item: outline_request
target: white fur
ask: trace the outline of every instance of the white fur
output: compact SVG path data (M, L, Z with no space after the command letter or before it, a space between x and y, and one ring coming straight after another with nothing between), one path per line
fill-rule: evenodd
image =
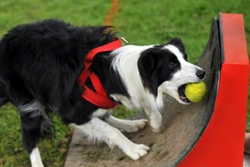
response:
M41 129L45 130L46 131L50 131L49 127L52 125L53 125L53 123L46 113L45 114L44 108L45 110L44 106L37 101L33 101L35 102L28 103L17 107L17 108L21 115L25 114L29 114L30 118L41 116L43 117L43 121L41 125Z
M30 155L30 158L32 167L44 167L44 166L41 159L40 153L38 147L37 147L33 149Z
M146 105L151 105L151 103L152 102L149 102L151 99L152 94L147 91L144 87L142 83L137 64L141 54L144 50L149 48L153 46L138 46L128 45L123 47L122 47L112 52L112 54L116 55L114 58L112 65L112 66L116 72L117 71L120 75L127 89L129 94L131 97L130 101L133 105L134 107L139 108L140 108ZM152 104L152 105L156 105L157 104ZM132 106L127 106L130 107Z
M148 120L144 119L134 120L124 120L116 118L108 113L107 116L105 116L107 112L112 112L112 108L111 110L108 110L100 108L92 114L94 115L92 116L97 117L103 117L105 122L106 122L110 125L116 128L126 132L137 132L139 130L144 128L147 124Z
M109 110L100 108L93 113L93 117L100 117L104 116L107 112Z
M114 94L110 95L116 100L119 101L128 108L132 108L134 107L139 109L143 109L149 117L150 123L154 131L159 131L161 123L161 116L159 111L163 106L162 99L157 98L157 101L151 92L144 88L139 72L138 65L138 61L142 52L147 49L151 48L154 45L146 46L138 46L128 45L115 50L112 54L116 55L112 63L112 68L119 73L126 88L130 96L130 98L120 95Z
M139 130L144 128L147 124L148 121L146 119L134 120L124 120L116 118L113 116L109 114L106 115L107 112L112 112L112 108L111 110L102 109L100 108L92 114L94 115L92 116L97 117L103 117L104 121L108 123L110 125L123 131L128 132L135 132Z
M98 141L102 141L108 144L111 148L116 145L117 146L128 156L134 160L138 160L141 157L147 154L148 149L150 148L142 144L136 144L132 142L128 139L117 129L111 126L105 122L96 117L93 117L90 121L85 124L81 125L71 124L69 125L79 130L88 136L90 140Z
M28 103L17 107L17 108L21 115L23 114L27 114L30 113L30 117L36 117L42 115L43 107L38 101L33 101L35 102Z
M105 119L105 123L106 122L112 126L117 128L123 131L128 132L136 132L141 129L142 129L146 126L148 121L146 119L134 120L124 120L113 117L115 116L110 115L109 117Z

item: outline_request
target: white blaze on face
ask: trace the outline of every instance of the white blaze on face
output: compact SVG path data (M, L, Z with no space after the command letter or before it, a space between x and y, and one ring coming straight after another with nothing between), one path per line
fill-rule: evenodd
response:
M114 94L110 95L117 101L119 101L123 103L126 107L131 108L135 107L136 108L140 108L143 106L150 106L150 108L158 108L153 95L149 91L144 88L140 75L138 67L138 61L140 57L142 52L148 49L153 47L153 45L145 46L140 46L126 45L112 52L115 56L112 63L112 68L113 66L114 70L118 72L121 77L124 84L130 96L130 98L120 95Z

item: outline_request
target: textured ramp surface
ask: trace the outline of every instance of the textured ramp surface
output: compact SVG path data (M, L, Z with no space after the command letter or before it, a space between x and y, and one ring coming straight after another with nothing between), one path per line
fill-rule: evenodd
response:
M245 154L244 156L244 160L243 167L250 167L250 155Z
M164 120L161 133L155 133L151 131L149 127L136 133L126 134L129 139L135 143L148 145L151 149L149 153L141 159L137 161L134 161L127 157L122 151L117 148L111 150L104 144L92 144L88 142L86 138L77 131L75 131L72 141L70 145L69 152L65 163L65 167L72 167L109 166L130 167L134 166L155 167L174 167L178 165L185 156L189 153L200 137L207 125L213 113L214 105L217 93L217 89L220 69L221 65L221 55L219 39L218 25L217 20L213 20L210 38L206 47L198 63L207 73L204 81L208 87L208 94L202 102L189 105L184 105L180 104L170 97L166 97L166 102L163 114L163 120ZM133 119L145 117L144 113L131 118Z

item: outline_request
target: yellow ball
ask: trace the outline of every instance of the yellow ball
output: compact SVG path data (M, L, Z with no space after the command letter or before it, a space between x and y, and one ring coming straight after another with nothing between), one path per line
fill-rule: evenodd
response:
M197 83L193 83L187 84L187 85L185 89L185 94L189 101L190 100L192 102L198 102L202 100L205 96L207 92L207 87L205 83L203 82L199 82Z

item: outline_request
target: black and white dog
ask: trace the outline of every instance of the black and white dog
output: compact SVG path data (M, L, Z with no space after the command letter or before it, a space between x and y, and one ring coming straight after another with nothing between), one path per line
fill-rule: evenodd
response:
M94 48L108 43L114 41L115 35L109 27L102 26L98 27L76 27L57 20L45 20L45 21L21 25L14 28L5 35L0 42L0 106L9 101L14 104L20 114L23 139L23 142L30 155L31 163L33 167L42 167L43 165L37 145L40 137L41 137L51 130L52 123L49 112L56 112L65 124L80 130L84 134L88 135L90 139L103 141L111 147L118 146L126 155L135 160L147 154L150 148L142 144L135 144L123 135L118 129L128 132L135 132L145 127L147 123L146 119L136 120L121 120L116 118L109 114L106 109L96 106L85 99L81 96L84 89L78 85L78 78L84 67L83 63L88 52ZM150 125L155 132L159 131L162 121L162 117L160 111L164 104L163 99L164 94L168 94L181 103L186 104L190 103L183 93L183 89L187 83L194 82L200 82L206 73L199 67L187 62L187 56L185 52L184 46L180 39L176 38L165 44L142 46L126 45L111 51L98 53L94 58L90 69L97 75L110 99L116 102L124 105L128 108L137 108L143 110L148 116ZM90 82L86 83L93 89Z

